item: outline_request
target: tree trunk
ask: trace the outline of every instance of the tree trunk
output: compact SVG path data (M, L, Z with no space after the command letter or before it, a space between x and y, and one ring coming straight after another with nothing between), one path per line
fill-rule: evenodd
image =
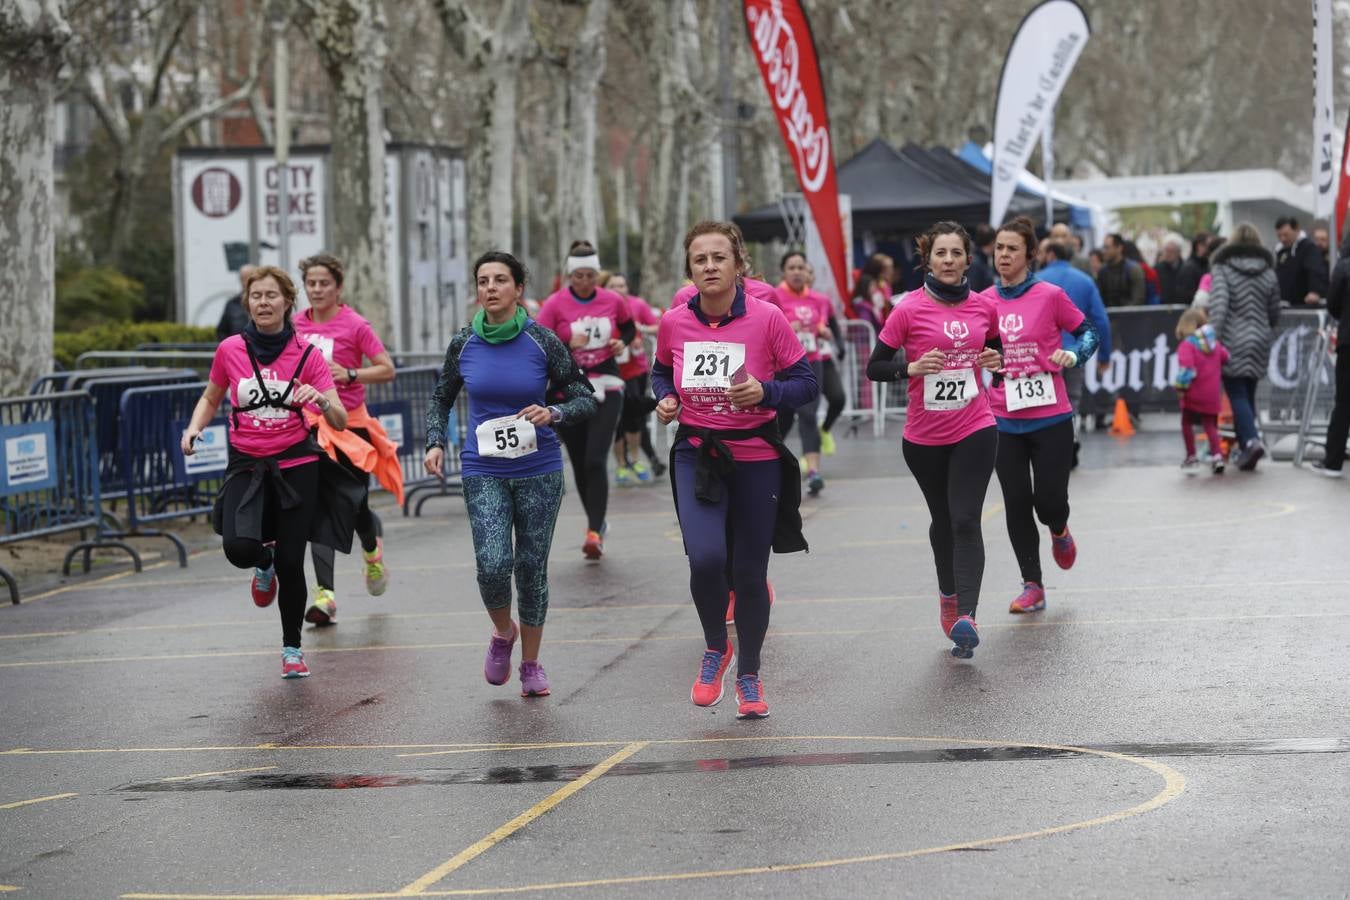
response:
M23 394L36 377L51 370L55 265L53 218L54 190L54 87L70 32L57 0L7 0L0 14L0 271L5 274L0 280L0 396Z
M344 298L369 320L375 332L388 342L393 338L394 311L388 294L383 81L387 52L384 15L381 0L302 0L301 26L315 44L332 89L330 181L331 189L332 250L346 264Z
M567 161L565 176L559 184L561 227L560 257L565 255L571 240L599 241L596 207L596 170L597 90L606 65L605 21L609 11L609 0L589 0L582 24L568 54L566 82L568 119L564 137Z

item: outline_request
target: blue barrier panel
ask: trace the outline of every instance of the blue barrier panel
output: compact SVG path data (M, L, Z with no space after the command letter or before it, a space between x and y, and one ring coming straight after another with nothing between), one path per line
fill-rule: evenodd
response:
M393 383L367 386L367 407L371 415L380 418L388 432L392 426L402 428L399 452L405 487L404 515L419 515L425 502L433 497L459 495L462 491L460 479L459 437L467 426L467 400L462 391L452 410L447 429L451 444L447 451L443 478L427 475L424 466L426 433L425 414L441 372L440 365L423 365L398 369Z
M113 539L104 529L98 465L95 410L91 395L83 391L65 391L32 396L0 399L0 545L67 532L94 530L95 539L78 541L65 556L63 571L68 575L74 554L83 551L88 572L91 550L112 546L130 553L137 572L141 567L140 557L132 547ZM19 602L19 589L14 575L0 566L0 577L8 586L13 604Z
M120 405L123 392L131 387L198 382L201 376L189 369L169 370L150 369L140 372L105 377L99 369L74 373L70 382L72 389L83 389L92 396L95 410L99 473L102 487L110 497L123 493L127 485L127 473L123 470L120 443Z
M117 469L123 477L122 491L126 500L126 528L115 533L115 537L163 537L175 545L181 567L187 567L187 547L176 534L146 526L171 519L209 515L228 463L227 412L223 410L204 430L193 457L183 457L179 440L206 385L205 381L183 384L130 387L121 394L119 405L120 419Z

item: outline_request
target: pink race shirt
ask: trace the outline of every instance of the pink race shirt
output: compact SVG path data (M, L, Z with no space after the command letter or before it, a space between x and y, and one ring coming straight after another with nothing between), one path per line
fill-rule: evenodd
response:
M741 280L747 296L772 304L777 305L778 301L776 289L767 283L751 278L745 278ZM689 284L679 289L674 296L671 303L671 309L685 305L698 291L695 285Z
M760 406L749 409L734 409L727 396L734 375L742 368L761 383L771 382L775 374L796 364L805 354L777 305L745 297L745 313L715 327L703 323L687 302L672 309L660 321L656 353L657 361L672 368L676 393L681 405L679 421L690 426L718 430L755 429L776 418L776 410ZM779 458L774 448L760 438L727 442L735 460L765 461Z
M342 304L333 318L323 323L316 323L312 318L312 309L306 309L293 318L294 327L298 335L321 351L325 360L346 368L360 368L364 358L372 361L386 350L366 319L349 306ZM365 386L358 382L337 384L338 395L344 407L350 411L364 404Z
M825 333L830 313L830 302L825 296L809 290L798 296L784 284L775 289L775 299L806 353L809 363L824 359Z
M1061 288L1047 282L1037 282L1018 298L1006 299L999 296L996 287L989 287L982 295L994 306L1003 347L1003 383L990 389L990 405L996 417L1020 420L1047 418L1070 413L1072 409L1061 368L1050 361L1050 356L1061 347L1062 331L1074 331L1084 321L1084 315Z
M626 381L640 376L649 371L650 365L645 345L645 339L640 330L638 336L631 346L625 348L616 358L620 368L620 377ZM648 326L655 326L659 323L660 317L643 298L631 296L627 298L632 319L637 325Z
M943 351L946 358L942 373L908 378L908 407L903 437L912 443L933 446L954 444L981 429L995 425L977 360L987 341L998 333L993 305L985 296L973 294L953 307L933 299L922 288L904 295L888 316L878 338L889 347L904 350L907 361L913 363L935 348Z
M617 293L604 288L597 288L595 293L589 300L583 301L577 299L568 286L564 287L546 299L542 306L537 321L557 333L564 345L569 347L578 367L587 374L614 360L614 355L609 346L609 341L619 339L620 324L633 321L628 302ZM580 348L571 348L572 334L585 332L588 339ZM622 390L616 366L609 371L614 374L617 385L605 384L605 390Z
M301 414L288 409L261 407L252 411L230 416L229 442L237 450L251 457L266 457L276 455L306 438L310 430ZM229 402L236 410L253 403L262 396L242 335L234 335L222 342L217 348L209 376L210 382L226 390ZM278 394L284 391L293 378L302 384L308 384L324 393L335 387L329 368L317 349L308 356L302 371L297 374L296 369L308 344L298 337L288 343L284 351L268 365L259 364L259 371L270 393ZM310 456L280 462L282 469L317 458Z

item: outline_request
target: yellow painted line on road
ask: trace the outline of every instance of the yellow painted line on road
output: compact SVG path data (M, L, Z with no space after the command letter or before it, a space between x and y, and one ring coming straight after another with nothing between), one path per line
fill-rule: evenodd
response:
M648 746L647 742L640 741L631 743L563 787L429 872L402 888L399 893L403 895L416 895L422 893L446 877L557 806L601 777L612 768Z
M107 584L127 577L133 574L137 574L134 568L129 568L125 571L119 572L88 581L82 581L77 583L66 585L26 597L20 597L20 604L27 604L58 595L74 591L87 589ZM142 567L142 572L148 572L168 566L171 561L165 560Z
M208 777L224 775L275 770L279 766L263 766L257 767L235 769L197 773L186 775L167 777L161 780L165 782L179 782Z
M21 890L21 888L17 886L9 885L0 885L0 892L13 892Z
M76 792L53 795L0 805L0 810L9 810L42 803L50 801L65 799L77 796Z
M1002 512L1004 508L1002 503L995 503L982 515L981 522L982 524L986 524L990 521L997 515Z

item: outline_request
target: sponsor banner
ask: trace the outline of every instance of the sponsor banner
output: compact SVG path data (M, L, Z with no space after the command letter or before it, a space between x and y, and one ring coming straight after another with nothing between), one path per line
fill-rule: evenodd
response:
M1335 205L1335 217L1332 230L1333 236L1332 245L1333 253L1337 253L1345 229L1347 208L1350 204L1350 116L1348 116L1346 129L1341 158L1341 167Z
M1312 0L1313 24L1313 59L1314 93L1312 182L1314 192L1314 217L1326 219L1331 216L1336 205L1337 167L1334 157L1335 130L1333 86L1333 40L1331 0Z
M180 444L181 435L187 426L187 419L170 423L166 436L166 445L171 447L175 472L175 480L180 483L192 480L198 480L218 477L224 473L228 465L228 440L226 419L222 417L214 420L205 427L194 445L193 456L184 456Z
M48 421L5 426L0 426L0 452L3 456L3 462L0 466L0 496L50 489L55 486L57 467L54 457L55 448L54 423Z
M1001 224L1032 150L1045 131L1046 123L1070 74L1090 35L1090 30L1085 13L1073 0L1046 0L1027 14L1014 36L1004 61L996 106L993 147L990 222L996 226Z
M744 12L752 49L798 179L820 239L838 297L847 296L849 270L829 128L828 112L813 38L807 18L798 0L744 0ZM822 278L817 280L817 289L821 289Z

